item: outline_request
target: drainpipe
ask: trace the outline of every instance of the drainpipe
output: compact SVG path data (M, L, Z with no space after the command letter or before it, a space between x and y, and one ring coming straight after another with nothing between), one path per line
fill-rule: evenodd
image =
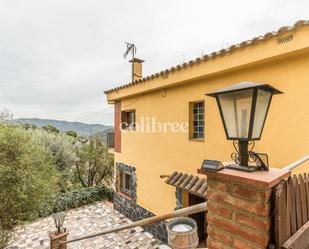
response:
M309 155L308 155L304 157L297 161L296 161L293 163L289 165L288 165L282 169L288 170L292 170L300 165L304 163L308 160L309 160Z

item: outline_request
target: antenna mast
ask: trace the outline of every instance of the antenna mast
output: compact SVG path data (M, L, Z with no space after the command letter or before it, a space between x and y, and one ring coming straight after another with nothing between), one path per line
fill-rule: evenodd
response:
M134 82L134 73L135 75L134 68L134 62L136 51L137 50L135 45L132 43L125 42L125 43L127 47L127 48L123 56L124 58L125 59L131 51L132 57L132 82Z

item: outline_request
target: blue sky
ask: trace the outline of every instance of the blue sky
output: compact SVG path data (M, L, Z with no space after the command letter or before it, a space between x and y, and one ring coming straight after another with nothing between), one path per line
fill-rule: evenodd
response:
M125 49L124 41L134 42L137 46L137 56L145 60L144 67L144 75L151 74L171 66L201 55L277 29L282 26L291 25L301 19L308 19L309 0L236 0L232 1L182 0L103 0L0 0L0 110L6 108L13 112L15 117L33 117L106 124L113 124L113 108L107 104L103 91L130 81L130 66L122 56Z

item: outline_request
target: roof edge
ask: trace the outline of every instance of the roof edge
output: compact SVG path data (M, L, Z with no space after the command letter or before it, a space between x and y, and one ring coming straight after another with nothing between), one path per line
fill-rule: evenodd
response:
M309 26L309 20L299 20L292 26L284 26L273 32L269 32L261 36L255 37L249 40L244 41L240 43L232 45L225 49L222 49L192 60L177 65L157 73L147 76L143 78L130 83L125 84L117 87L106 90L103 92L107 95L114 92L121 90L128 87L142 83L146 81L151 80L160 76L166 75L167 73L172 72L178 71L187 67L200 63L200 62L209 60L219 56L225 55L229 52L237 50L244 47L259 43L259 42L267 40L280 35L286 32L294 31L300 27L305 26Z

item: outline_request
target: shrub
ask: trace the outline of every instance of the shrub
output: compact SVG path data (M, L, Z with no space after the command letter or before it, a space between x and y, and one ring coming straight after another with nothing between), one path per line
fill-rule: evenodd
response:
M104 200L108 199L109 201L112 197L112 191L109 189L105 187L101 186L97 187L93 187L83 188L71 191L66 193L62 193L57 196L56 199L54 206L54 212L64 211L69 209L78 207L83 205L92 203L97 201Z
M113 194L113 190L104 186L99 186L95 187L82 188L78 189L64 193L59 193L56 197L53 202L48 204L42 211L41 216L47 216L55 212L66 211L72 208L76 208L86 204L90 204L97 201L106 200L112 200Z

